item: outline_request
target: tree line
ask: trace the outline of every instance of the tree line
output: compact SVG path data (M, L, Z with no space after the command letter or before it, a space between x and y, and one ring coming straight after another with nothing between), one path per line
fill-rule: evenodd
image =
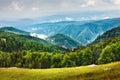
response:
M114 38L107 40L94 45L90 45L86 46L87 47L82 46L75 50L71 52L72 51L67 52L64 54L59 53L55 52L36 51L26 50L16 51L8 52L0 51L0 67L15 67L32 68L54 68L69 67L78 66L94 64L103 64L112 62L120 60L120 38ZM5 41L4 39L1 40Z

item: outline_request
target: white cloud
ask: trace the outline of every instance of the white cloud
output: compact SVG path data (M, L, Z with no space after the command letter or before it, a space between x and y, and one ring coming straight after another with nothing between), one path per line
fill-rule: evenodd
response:
M9 19L13 18L11 19L26 18L31 18L47 16L54 15L69 14L65 16L68 17L72 17L75 21L75 18L71 16L68 16L71 14L77 12L75 13L80 13L79 17L80 16L81 16L85 15L80 12L88 12L85 14L92 15L88 13L90 12L88 11L110 11L116 10L116 14L119 10L120 12L120 0L0 0L0 12L1 10L0 15L1 15L0 18L3 19ZM50 22L57 22L61 21L61 20L54 19ZM66 17L62 18L62 20L64 19L64 20L69 19L67 20L72 20L69 18L65 18ZM116 16L120 16L118 15L120 14L116 15ZM112 14L111 12L109 13Z
M86 17L82 17L81 16L80 21L85 21L90 19Z
M32 10L35 11L39 11L39 8L37 7L32 7Z
M99 18L96 16L92 16L91 19L93 20L97 20Z
M52 20L48 21L54 23L55 22L59 22L63 20L61 19L54 19L56 20Z
M9 9L16 11L22 11L23 10L23 6L18 2L13 1L9 7Z
M109 16L107 16L102 19L108 19L112 17Z
M87 5L90 6L94 6L95 4L95 0L88 0Z
M120 0L112 0L114 4L119 5L120 5Z
M32 32L33 31L37 30L37 28L32 28Z
M68 21L72 21L73 19L69 17L64 18Z
M48 37L46 35L42 34L31 33L30 35L34 37L41 38L39 39L44 39L44 40Z
M81 7L85 7L94 6L95 4L95 0L88 0L83 4L82 3Z
M52 23L56 22L65 21L72 21L73 19L69 17L65 17L64 19L54 19L47 22L54 22Z

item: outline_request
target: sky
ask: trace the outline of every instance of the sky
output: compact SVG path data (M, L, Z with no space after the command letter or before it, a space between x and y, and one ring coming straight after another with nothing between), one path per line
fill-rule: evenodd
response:
M93 12L100 11L105 11L103 12L112 11L110 12L115 11L120 11L120 0L0 0L0 20L11 20L25 18L33 18L47 16L59 14L59 15L62 14L68 14L73 12L75 13L88 12L89 15L89 11L95 11ZM72 18L66 17L66 19L70 20Z

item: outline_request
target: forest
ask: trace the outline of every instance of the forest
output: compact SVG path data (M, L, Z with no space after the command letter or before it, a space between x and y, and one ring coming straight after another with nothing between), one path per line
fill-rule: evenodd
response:
M30 35L21 35L13 33L8 32L6 31L0 30L0 67L11 67L30 68L54 68L71 67L87 65L96 64L96 65L100 64L104 64L116 61L120 61L120 31L120 27L116 27L118 28L114 28L97 37L94 41L86 46L80 46L74 49L75 50L70 50L64 49L55 45L53 45L44 40L29 36Z
M80 66L84 65L97 64L103 64L112 62L120 60L120 38L113 38L99 43L94 45L82 46L73 51L67 51L64 53L55 52L54 50L56 48L53 48L53 50L54 52L50 52L50 50L45 47L41 50L45 50L46 51L42 51L40 50L36 51L38 47L31 47L34 48L29 50L29 48L25 47L24 50L21 50L20 43L19 45L15 45L13 44L16 44L14 40L14 43L10 42L11 43L8 43L13 45L15 46L11 46L7 44L6 43L6 39L2 38L1 37L0 44L2 46L4 46L4 48L1 47L0 56L0 67L18 67L23 68L21 67L28 68L54 68L69 67ZM36 44L31 44L29 45L33 46ZM6 49L6 53L5 51Z

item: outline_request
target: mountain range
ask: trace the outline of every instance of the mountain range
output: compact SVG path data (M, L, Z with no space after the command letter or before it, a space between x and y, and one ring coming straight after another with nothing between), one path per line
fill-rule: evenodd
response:
M97 36L102 34L108 30L109 30L115 27L120 25L120 18L113 18L109 19L102 20L92 21L83 22L79 21L66 21L51 23L47 23L35 24L21 27L21 29L32 33L41 34L48 37L53 36L57 34L63 34L71 37L78 41L80 44L81 42L83 46L84 45L88 44L94 40Z
M65 21L50 23L52 22L48 23L44 23L36 24L25 26L19 27L19 29L11 27L6 27L0 28L0 30L2 30L12 33L18 34L23 36L24 34L27 37L32 39L38 41L40 40L44 42L44 41L51 44L56 45L60 47L69 49L73 49L77 47L82 45L86 45L94 41L97 37L101 35L105 32L120 25L120 18L111 18L113 19L108 19L93 21ZM35 35L30 35L33 34ZM36 37L38 38L35 38ZM45 39L42 39L43 38Z
M24 50L38 51L51 52L55 52L62 53L66 50L65 49L52 44L45 40L30 36L31 35L25 34L29 32L22 31L18 29L11 27L2 27L4 28L0 28L0 49L1 51L10 52Z
M42 43L44 45L48 45L52 47L52 46L55 47L53 46L58 46L64 49L68 49L71 50L81 45L81 44L72 38L63 34L57 34L53 36L47 38L46 40L32 36L31 35L29 32L23 31L13 27L4 27L0 28L0 31L2 31L1 34L2 36L4 33L9 34L9 32L11 36L13 36L13 38L16 37L12 35L14 35L15 35L21 38L20 40L24 38L28 40L37 42L38 43ZM9 35L8 37L10 37Z
M31 32L27 32L13 27L6 27L0 28L0 51L1 61L4 57L4 61L2 61L1 65L3 67L16 67L35 68L49 68L58 67L56 68L63 67L69 67L86 65L95 64L100 64L109 63L115 61L119 61L120 59L120 31L119 18L113 18L115 19L110 19L98 21L94 21L83 23L80 25L86 25L85 29L83 26L81 27L77 25L77 28L76 26L70 26L69 28L69 25L61 30L61 32L67 31L66 34L58 33L51 35L44 39L38 38L39 33L34 33L38 35L36 36L31 36ZM74 37L68 36L72 33L70 32L73 31L73 33L77 33L74 31L81 31L79 35L77 36L80 36L80 40L84 40L83 41L87 40L94 39L94 35L98 37L90 44L94 44L92 45L89 44L85 46L79 42L81 41L77 40L78 37L72 38ZM63 22L59 22L55 24L61 23L60 24L61 26ZM68 24L68 22L64 22L64 24ZM102 33L98 35L100 36L97 36L97 33ZM119 27L115 26L118 25L119 25ZM80 28L81 30L77 30ZM55 31L58 29L56 28L57 29L53 31ZM70 25L72 24L70 23L69 23ZM5 66L4 64L5 62Z

